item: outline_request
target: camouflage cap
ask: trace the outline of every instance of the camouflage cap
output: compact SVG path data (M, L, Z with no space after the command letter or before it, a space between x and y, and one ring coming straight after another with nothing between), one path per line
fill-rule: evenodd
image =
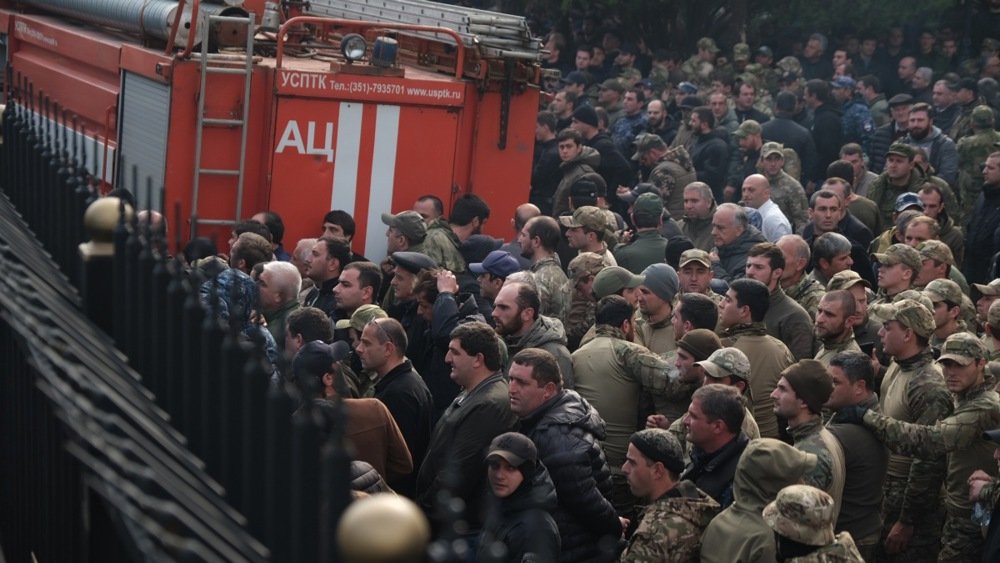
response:
M895 303L905 299L910 299L916 301L925 307L930 311L933 311L934 305L930 298L921 291L914 289L907 289L897 294L893 297L891 302Z
M602 82L599 87L600 90L613 90L619 93L624 93L625 89L625 85L620 80L613 78L609 78Z
M783 146L781 143L773 142L769 142L764 144L761 148L761 157L765 159L770 156L776 154L784 158Z
M635 68L625 68L619 73L619 78L626 81L638 81L642 79L642 74L640 70Z
M1000 296L1000 278L991 281L987 284L972 284L983 296Z
M591 252L582 252L571 260L567 268L567 274L569 279L573 282L577 282L588 276L596 276L604 267L603 258L598 254Z
M712 267L711 257L707 251L695 248L684 251L681 255L679 261L679 268L684 268L688 263L696 262L701 264L708 268Z
M922 261L930 259L940 263L944 263L955 266L953 253L948 245L938 240L927 240L920 244L917 248Z
M797 76L802 76L802 69L800 61L795 56L785 56L776 63L776 68L780 70L782 74L793 74Z
M388 318L387 314L382 308L377 305L371 304L363 304L353 313L349 319L342 319L337 321L335 325L336 329L341 330L349 328L353 328L359 332L363 331L365 326L374 319Z
M954 305L961 305L963 293L957 283L948 279L935 279L928 283L923 290L924 295L933 303L944 301L948 302Z
M411 210L402 212L397 214L381 213L381 219L384 224L395 229L407 239L418 242L422 242L426 237L427 227L421 215L417 212Z
M1000 329L1000 300L995 300L990 306L988 310L987 319L987 323L993 327Z
M721 51L717 46L715 40L709 37L703 37L698 40L696 45L698 49L704 49L714 53Z
M963 331L952 334L947 338L941 348L941 353L937 361L942 362L948 360L953 361L963 366L969 365L977 360L988 358L988 352L985 345L979 337L972 333Z
M750 57L750 48L748 44L744 43L736 43L733 48L733 61L748 61Z
M595 232L603 232L607 227L607 217L603 210L594 206L583 206L576 209L571 216L559 216L560 224L568 228L577 228L582 227Z
M660 136L652 133L639 133L635 138L636 153L632 156L632 160L638 160L641 154L653 149L668 149L667 145Z
M988 129L993 127L995 122L995 118L993 110L988 105L980 105L975 107L971 113L971 121L973 126L979 129Z
M823 546L831 544L834 540L835 507L833 498L826 492L808 485L791 485L781 490L775 499L765 507L762 513L764 521L778 534L799 543L815 546Z
M733 136L739 139L745 138L751 135L760 135L762 130L760 123L751 119L747 119L741 123L733 133Z
M634 274L625 268L617 266L603 268L596 276L592 287L592 291L598 300L606 296L618 293L626 288L632 289L636 288L643 283L645 278L643 276Z
M640 453L654 462L660 462L675 475L679 475L684 470L684 453L680 443L672 433L665 429L655 428L641 430L632 434L629 441Z
M917 250L905 244L897 243L892 245L883 253L875 253L871 255L880 265L891 266L901 263L909 267L915 272L919 272L922 266L922 261Z
M916 153L913 147L904 143L898 142L892 144L886 152L887 155L897 155L912 161Z
M730 376L740 379L746 382L750 382L751 368L750 363L747 357L741 350L731 347L726 347L714 351L706 360L695 363L703 368L708 375L714 379L721 379Z
M913 299L906 298L892 303L874 305L870 307L873 315L885 320L895 320L924 338L930 338L936 328L932 313L925 304Z
M864 279L856 272L852 270L844 270L834 275L828 282L826 290L830 292L843 289L848 289L859 283L870 289L871 287L870 283Z

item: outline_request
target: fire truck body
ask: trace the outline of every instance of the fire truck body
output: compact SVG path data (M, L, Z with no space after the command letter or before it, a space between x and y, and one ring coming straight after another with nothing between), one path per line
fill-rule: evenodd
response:
M473 192L489 202L495 219L486 226L492 235L507 237L506 219L527 197L538 95L537 49L506 59L488 55L447 29L435 35L416 25L380 22L347 22L323 16L284 14L285 22L267 56L253 55L255 35L261 48L259 28L238 37L240 42L249 37L244 50L190 55L144 45L142 38L69 20L65 16L15 12L0 0L0 35L5 32L12 90L30 83L34 97L19 95L44 119L57 112L37 101L42 94L76 117L81 129L101 143L84 143L95 173L111 184L135 189L141 207L162 208L172 232L180 226L182 243L192 236L215 236L223 246L233 222L269 208L286 220L285 244L320 233L322 217L330 209L346 209L358 222L353 248L375 260L386 254L382 213L409 209L420 194L440 196L447 209L461 193ZM318 47L322 42L335 47L352 30L369 41L392 34L399 43L401 63L380 67L364 61L348 62ZM230 17L196 22L195 30L211 25L232 27ZM255 23L269 14L245 6ZM291 31L310 34L311 42L295 42Z

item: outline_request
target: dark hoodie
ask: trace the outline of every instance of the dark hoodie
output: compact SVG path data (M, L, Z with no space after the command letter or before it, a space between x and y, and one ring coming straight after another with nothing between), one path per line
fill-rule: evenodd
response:
M719 514L708 526L702 538L701 562L706 563L720 562L735 563L776 560L776 548L773 530L763 521L762 512L767 504L774 500L782 488L799 482L803 475L814 468L817 462L816 455L803 452L776 439L762 438L749 442L739 462L733 483L734 503Z
M560 550L559 530L551 514L558 507L558 499L554 485L544 464L540 463L527 474L520 487L512 495L502 499L493 497L494 503L482 530L476 562L487 563L535 561L541 562L554 561L558 558Z
M538 451L538 457L548 468L558 496L558 506L553 513L561 538L560 561L571 562L598 561L612 561L617 551L617 542L621 535L621 529L617 514L609 500L612 487L611 472L599 442L606 438L606 425L595 409L573 390L563 390L521 421L521 432L531 438Z
M817 160L811 174L803 174L803 176L810 179L820 186L825 180L828 165L838 159L840 149L844 143L843 139L842 110L830 104L823 104L814 109L814 119L811 131L816 146Z

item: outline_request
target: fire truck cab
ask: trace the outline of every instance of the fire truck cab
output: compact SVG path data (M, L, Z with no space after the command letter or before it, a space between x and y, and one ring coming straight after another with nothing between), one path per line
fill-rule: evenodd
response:
M23 104L80 144L93 173L110 186L132 188L140 207L163 212L174 240L183 243L198 235L226 241L233 223L264 210L276 211L285 219L285 243L320 234L323 215L332 208L348 211L357 221L353 249L375 260L385 255L385 228L379 215L409 209L423 193L439 196L447 209L460 194L473 192L488 202L495 220L486 227L493 236L509 236L506 219L527 198L539 91L539 47L523 18L415 0L385 3L372 0L244 1L29 0L17 2L0 0L0 55L8 65L4 102Z

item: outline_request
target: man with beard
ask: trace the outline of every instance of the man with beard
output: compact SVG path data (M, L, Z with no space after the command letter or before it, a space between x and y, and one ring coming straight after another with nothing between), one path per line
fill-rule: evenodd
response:
M938 176L947 182L951 186L957 186L958 174L958 156L955 143L937 127L932 124L933 109L926 103L917 103L910 110L908 125L908 134L900 141L915 148L921 148L927 153L929 162Z
M668 145L672 142L677 132L678 125L667 112L666 104L662 100L654 99L647 104L646 111L647 120L646 131L658 136Z
M527 284L514 282L506 284L499 292L495 301L492 315L496 332L503 337L511 357L526 348L537 348L547 351L557 360L566 388L574 388L575 382L571 355L566 346L566 335L562 324L558 319L539 315L539 296L535 289Z
M700 294L708 297L716 304L721 303L722 296L711 290L710 283L714 276L711 266L711 258L708 252L700 249L690 249L683 252L680 257L678 274L679 282L679 289L681 293L691 293Z
M854 337L853 326L857 325L860 321L854 297L848 290L835 290L824 295L820 302L814 325L814 333L821 346L814 359L829 367L831 359L840 352L849 351L861 351Z
M722 201L727 169L729 161L729 147L724 132L716 131L716 120L710 108L706 106L700 106L692 110L689 124L694 133L694 143L690 151L691 158L699 178L711 187L717 201Z
M539 314L557 317L563 317L569 310L569 297L561 290L568 280L555 256L557 246L561 237L561 233L557 221L550 216L539 216L529 220L519 234L518 239L522 255L531 261L531 272L535 281L541 304Z
M916 169L914 161L916 152L913 147L903 142L897 142L890 146L887 152L885 170L872 183L869 189L869 197L879 208L882 226L894 224L893 215L896 201L899 196L907 192L917 193L924 182L924 176ZM918 118L918 122L923 121Z

